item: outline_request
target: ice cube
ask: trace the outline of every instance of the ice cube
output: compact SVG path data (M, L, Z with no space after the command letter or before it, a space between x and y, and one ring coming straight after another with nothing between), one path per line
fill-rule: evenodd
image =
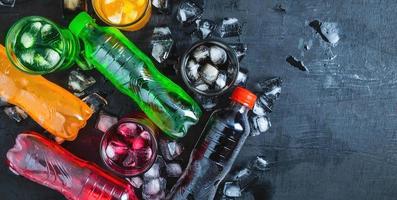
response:
M128 150L127 153L127 154L122 163L123 166L126 167L135 167L138 161L137 158L136 152Z
M197 20L196 21L196 29L197 27L198 34L201 39L205 39L210 36L212 32L216 29L216 23L214 21L206 19L199 19Z
M61 42L61 39L59 37L59 33L52 25L48 24L44 24L41 28L40 31L41 37L44 42L48 44L49 44L56 41L54 40L58 40L55 42Z
M28 48L32 47L35 41L35 39L32 34L33 33L27 32L26 32L22 34L21 39L21 45L22 43L23 47Z
M121 123L118 127L118 133L126 137L133 137L137 136L140 132L140 129L136 123L127 122L125 123Z
M109 142L109 143L106 147L105 152L107 157L112 160L117 160L120 156L125 155L128 153L128 147L124 142L117 140L113 140Z
M170 163L166 164L166 170L168 177L179 177L182 173L182 169L180 165L181 164L175 163Z
M166 185L166 180L163 178L155 178L157 179L152 179L145 182L143 186L143 190L142 193L148 195L155 195L159 194L165 189ZM150 199L152 199L151 197Z
M48 62L44 56L38 53L35 53L34 58L33 57L34 62L37 66L39 70L49 69L49 68L53 66Z
M196 84L195 87L197 90L203 91L207 91L209 89L209 85L208 85L205 83L198 83L200 84Z
M96 83L96 81L93 77L86 75L79 71L74 70L70 72L68 80L68 84L69 88L76 92L82 92L89 87Z
M174 43L172 37L170 29L167 27L158 27L154 28L151 44L152 48L152 55L155 60L160 63L161 63L166 60L169 56L171 52L173 44Z
M0 6L14 7L15 3L15 0L0 0Z
M213 64L217 65L224 64L227 60L228 57L226 51L221 47L215 45L210 47L210 58Z
M199 78L199 74L198 70L200 66L200 65L193 60L189 60L186 67L187 71L187 73L186 71L188 77L191 81L195 81Z
M204 82L211 85L215 82L218 77L219 71L217 68L212 65L207 63L202 68L200 73L202 78ZM204 91L206 90L201 90ZM198 88L197 86L196 88Z
M146 140L144 138L140 137L135 137L132 141L132 149L137 150L144 148L146 145Z
M44 57L51 67L56 65L60 60L60 56L59 53L52 49L46 49L45 51L45 55Z
M178 8L177 13L177 19L180 23L184 24L188 24L193 22L197 19L200 18L204 10L194 3L189 1L183 1Z
M202 45L198 47L192 52L193 59L194 58L197 62L201 62L207 59L208 57L209 59L210 53L210 49L206 46Z
M237 18L224 18L218 27L218 32L219 36L223 38L227 37L231 37L238 36L241 34L241 26Z
M99 111L102 107L107 105L108 103L106 99L98 94L99 93L93 93L82 99L82 100L89 105L91 109L95 112Z
M23 110L16 106L11 106L13 107L7 107L3 110L8 117L16 121L16 122L20 122L28 117L28 116Z
M243 178L241 177L245 177L251 174L251 171L247 168L243 168L245 169L240 170L233 176L233 180L236 181L240 180L241 179Z
M271 123L268 117L266 116L256 116L258 115L251 117L250 122L251 120L251 129L252 129L250 133L251 136L256 136L262 134L260 133L264 133L270 129L271 125Z
M239 183L233 182L226 182L224 186L223 193L225 196L230 197L236 198L241 196L241 190L239 185L237 184Z
M266 171L268 168L267 167L269 163L262 157L261 156L257 156L256 159L251 162L251 168L257 170L262 171Z
M332 44L336 44L339 40L340 38L338 34L339 34L338 25L337 23L326 22L322 22L320 28L321 32L326 39Z
M28 49L22 52L20 57L21 57L22 62L29 65L33 65L34 64L34 60L35 52L33 49Z
M157 8L157 10L161 13L169 14L170 13L172 8L171 9L171 4L170 0L153 0L152 3L153 6Z
M31 28L30 31L32 33L38 33L42 27L43 26L41 22L33 22L30 27Z
M126 178L129 183L135 188L139 189L143 185L143 181L142 178L138 177L140 176L134 176L136 177Z
M160 140L159 144L160 150L165 159L169 161L173 160L179 156L181 153L182 155L183 148L180 144L175 141L170 140L168 139L160 138Z
M221 72L221 74L220 72L215 82L216 83L215 88L219 90L223 89L226 85L227 76L226 74Z
M238 73L235 83L235 85L242 85L242 86L246 85L248 77L248 74L241 69L240 70Z
M157 155L156 161L154 163L149 170L145 172L143 176L144 178L144 180L148 180L160 177L162 168L166 165L164 160L162 156Z
M264 81L260 81L256 86L257 90L259 90L260 95L258 95L258 98L254 108L254 113L258 115L264 115L265 112L271 112L273 107L274 102L277 100L281 93L282 82L282 78L276 77L274 78L268 79Z
M232 43L228 45L235 51L236 55L240 62L245 56L248 48L247 44L241 43Z
M99 114L98 119L96 125L96 129L97 129L104 133L111 127L118 122L118 121L117 117L112 116L102 111Z

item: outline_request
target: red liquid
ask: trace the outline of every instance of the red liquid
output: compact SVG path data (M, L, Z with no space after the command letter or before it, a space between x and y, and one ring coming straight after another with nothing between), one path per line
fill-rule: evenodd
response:
M128 182L119 178L109 174L94 164L85 161L78 158L57 144L34 132L23 133L18 135L15 146L7 152L7 157L10 169L15 172L37 183L41 184L58 191L64 195L68 200L114 200L118 199L127 200L137 200L134 191Z
M146 171L152 165L156 158L157 144L153 134L153 129L130 118L126 118L121 120L118 124L109 129L102 139L101 148L101 155L103 160L108 167L118 173L125 176L132 176L140 174Z

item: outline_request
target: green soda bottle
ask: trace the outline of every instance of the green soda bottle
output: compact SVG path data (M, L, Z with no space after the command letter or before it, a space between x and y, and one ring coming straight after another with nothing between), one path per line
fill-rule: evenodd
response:
M185 136L189 127L197 123L202 113L198 104L180 87L158 71L149 57L140 50L116 28L110 27L100 27L95 22L86 12L82 12L73 19L69 26L70 31L83 41L84 49L84 55L87 62L102 73L108 79L123 93L127 95L134 100L143 111L156 125L170 137L175 139Z

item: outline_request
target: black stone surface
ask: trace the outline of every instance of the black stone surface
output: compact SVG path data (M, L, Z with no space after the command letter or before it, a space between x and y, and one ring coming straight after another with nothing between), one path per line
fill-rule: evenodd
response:
M276 104L271 117L273 126L267 134L256 137L249 138L236 163L236 167L243 166L257 155L264 155L272 164L269 171L260 176L260 180L251 191L256 199L261 200L273 199L278 200L296 199L317 200L353 199L366 200L378 199L393 200L397 198L397 91L397 48L395 36L397 28L396 12L397 2L392 0L377 1L373 0L362 1L350 0L341 1L333 0L206 0L204 6L204 18L219 20L224 17L238 17L243 25L243 33L239 40L248 44L248 55L243 59L241 66L251 70L248 86L253 87L256 81L277 75L284 79L284 86L280 100ZM4 45L4 37L10 25L23 16L40 15L67 26L67 21L62 19L60 0L18 0L14 8L0 8L0 43ZM3 162L0 166L0 199L36 200L49 199L64 199L56 192L12 174ZM151 34L155 26L164 25L171 26L177 44L176 53L182 53L192 41L175 22L175 15L162 15L154 14L149 25L140 31L125 34L148 54ZM97 153L101 133L93 128L97 116L93 116L75 142L64 142L63 146L82 158L101 164ZM30 119L17 124L0 111L0 159L4 161L7 150L13 146L15 137L23 130L44 131ZM92 71L98 83L88 91L102 91L106 93L110 104L105 110L120 116L136 110L134 103L114 89L98 72ZM341 39L336 46L330 45L308 24L314 20L338 23ZM189 148L193 145L206 119L204 116L201 123L191 131L184 141ZM309 71L304 73L286 63L287 56L293 56L302 61ZM67 79L66 72L45 76L65 88ZM171 74L171 70L163 67L164 73ZM312 45L307 51L304 45ZM173 77L179 83L183 84L178 78ZM237 38L227 39L234 42ZM190 153L186 150L185 157Z

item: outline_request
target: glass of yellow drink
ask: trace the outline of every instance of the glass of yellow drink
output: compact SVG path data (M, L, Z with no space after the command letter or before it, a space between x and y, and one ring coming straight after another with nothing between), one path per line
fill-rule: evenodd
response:
M102 21L110 25L126 31L134 31L138 30L142 28L149 22L151 15L151 0L92 0L92 4L96 13Z

